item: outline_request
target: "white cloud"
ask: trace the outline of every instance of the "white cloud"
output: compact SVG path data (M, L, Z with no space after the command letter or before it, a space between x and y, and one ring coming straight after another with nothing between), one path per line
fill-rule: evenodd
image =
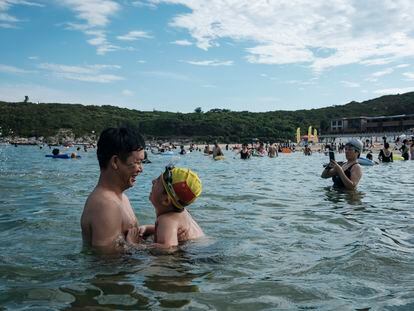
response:
M139 31L135 30L137 31L131 31L128 33L124 35L120 36L117 37L118 40L127 41L134 41L145 38L154 38L147 33L148 32L143 31Z
M185 75L179 74L173 72L159 71L143 71L142 74L159 78L174 80L175 80L187 81L191 79L189 77Z
M394 67L396 68L405 68L411 66L408 64L400 64L396 66Z
M107 40L105 31L101 30L87 30L83 32L88 35L92 36L92 38L86 41L91 45L96 46L98 55L104 55L108 52L110 52L125 49L115 45L109 43Z
M6 13L0 13L0 21L2 22L11 23L15 23L19 21L17 18Z
M217 88L217 86L215 85L209 84L205 84L201 86L204 88Z
M376 65L383 65L388 64L394 61L392 60L394 59L386 58L373 58L375 59L370 59L364 60L360 62L361 64L369 66Z
M289 84L301 85L303 86L308 85L312 85L316 84L316 79L311 79L307 81L297 80L288 80L283 82ZM271 80L277 80L277 78L273 77L272 76Z
M409 80L414 80L414 72L407 72L403 73L404 76Z
M24 74L31 73L34 71L31 71L27 70L12 66L1 64L0 65L0 71L1 73L18 74Z
M231 66L233 65L233 61L228 61L210 60L206 60L202 61L184 61L187 63L192 65L203 66Z
M136 7L147 7L151 9L155 9L157 8L156 4L150 1L149 2L141 1L132 1L132 3L131 4Z
M187 40L177 40L170 43L173 44L183 46L189 46L193 45L193 43Z
M294 63L309 62L313 60L313 56L311 52L304 49L298 46L290 46L279 44L275 44L271 45L260 45L253 48L248 48L247 51L251 54L245 57L249 62L253 63L266 64L285 64Z
M394 72L394 68L386 68L386 69L372 73L370 76L365 79L367 81L372 82L376 82L379 80L377 79L386 75L388 75Z
M10 29L17 28L15 25L7 23L1 23L0 21L0 28Z
M0 28L17 28L16 24L22 21L18 19L18 18L7 13L8 10L13 6L20 5L31 6L44 7L44 5L39 3L21 0L0 0Z
M387 69L380 71L375 72L371 74L371 76L376 78L384 76L392 73L395 70L392 68L387 68Z
M110 18L120 10L120 6L117 2L110 0L90 0L86 1L82 0L63 0L62 3L77 14L77 18L85 22L83 24L71 23L67 23L69 29L83 31L88 36L93 38L87 40L88 43L96 47L98 55L102 55L112 51L119 50L120 47L110 44L107 39L105 28L109 23Z
M395 88L381 89L374 91L375 94L384 95L401 94L409 92L413 92L414 91L414 87L407 87L405 88Z
M109 18L113 15L115 15L120 8L119 4L117 2L109 0L90 0L86 1L82 0L63 0L64 4L77 13L77 17L78 19L86 21L86 25L91 28L96 27L105 27L109 22Z
M0 9L5 6L7 6L7 4L12 5L24 5L29 6L44 7L44 5L40 3L28 1L22 0L2 0L0 4Z
M87 82L106 83L114 82L115 81L124 80L123 77L111 74L103 73L104 70L119 69L121 66L113 65L89 65L81 67L82 66L73 66L57 64L45 63L41 63L38 67L49 72L55 76L60 78Z
M341 82L345 87L354 88L359 88L360 86L360 84L355 82L347 81L341 81Z
M172 26L187 29L196 42L197 47L206 50L217 46L225 40L248 43L246 59L251 63L274 64L305 63L317 72L338 66L358 63L368 65L389 63L405 57L414 57L414 1L405 0L385 1L359 1L337 0L327 1L303 0L258 1L244 0L233 1L221 0L210 0L207 6L204 1L191 0L159 0L159 2L182 5L190 9L189 13L177 15L171 22ZM325 55L320 51L331 51Z
M126 89L125 89L123 90L122 91L122 95L125 96L129 97L134 95L134 92L130 90Z
M143 64L147 62L144 60L137 60L138 63Z

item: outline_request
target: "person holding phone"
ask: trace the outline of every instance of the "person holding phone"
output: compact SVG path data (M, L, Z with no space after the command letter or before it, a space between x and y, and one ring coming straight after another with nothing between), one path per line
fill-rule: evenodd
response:
M362 176L362 169L358 163L358 159L362 151L363 147L362 143L359 139L353 138L347 142L345 146L345 156L347 161L341 165L340 165L335 161L333 151L329 152L330 159L330 163L326 166L321 175L322 178L332 178L335 188L340 188L352 190L356 188Z
M335 161L335 154L333 150L329 150L329 160L331 161Z

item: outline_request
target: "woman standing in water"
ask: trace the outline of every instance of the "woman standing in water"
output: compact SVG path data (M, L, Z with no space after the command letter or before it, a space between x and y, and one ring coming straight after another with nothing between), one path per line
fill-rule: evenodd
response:
M390 147L388 142L384 142L384 148L380 150L378 157L379 161L382 162L393 162L393 153L389 150L389 146Z
M357 185L362 177L362 171L360 166L358 163L358 159L361 153L363 146L362 142L358 139L353 138L347 142L345 146L345 150L346 162L341 165L338 164L335 160L331 160L329 164L325 168L322 173L321 178L332 178L335 188L342 188L351 190L356 189Z

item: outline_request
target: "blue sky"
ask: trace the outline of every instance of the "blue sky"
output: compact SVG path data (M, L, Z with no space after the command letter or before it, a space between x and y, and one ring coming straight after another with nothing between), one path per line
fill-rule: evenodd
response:
M145 1L111 0L0 0L0 101L22 101L27 94L32 102L79 103L89 105L112 105L134 109L191 112L199 106L204 112L214 108L257 111L309 109L344 104L353 100L361 101L385 95L414 91L414 0L377 1L261 0L149 0Z

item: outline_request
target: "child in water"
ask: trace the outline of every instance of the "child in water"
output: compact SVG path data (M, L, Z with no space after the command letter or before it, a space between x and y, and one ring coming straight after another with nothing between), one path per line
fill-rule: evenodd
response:
M144 225L137 228L130 229L127 236L127 241L134 244L141 240L153 234L155 246L165 248L176 246L180 243L189 240L196 239L205 235L202 230L187 210L186 207L193 203L201 193L202 189L202 185L198 175L189 169L167 166L165 172L152 181L152 189L149 198L155 209L157 218L154 225Z

